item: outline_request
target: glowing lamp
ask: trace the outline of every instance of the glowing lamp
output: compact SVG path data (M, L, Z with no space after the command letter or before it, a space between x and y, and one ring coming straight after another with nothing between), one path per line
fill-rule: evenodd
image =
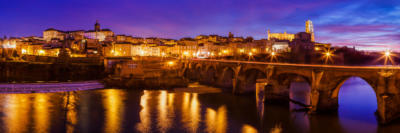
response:
M330 52L326 52L325 55L329 57L330 55L331 57L331 53Z
M171 67L175 65L175 62L173 61L168 61L167 64L167 66Z
M183 51L183 55L187 56L188 54L189 56L189 52L185 51L184 53Z
M27 50L26 52L26 49L23 49L21 50L22 54L26 54Z
M389 57L391 54L391 52L389 51L387 51L383 54L387 57Z
M39 54L42 55L46 54L45 53L45 51L43 50L39 50Z

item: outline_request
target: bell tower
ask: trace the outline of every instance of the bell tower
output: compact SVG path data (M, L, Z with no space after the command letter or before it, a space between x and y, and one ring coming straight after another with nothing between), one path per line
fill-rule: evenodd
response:
M311 36L311 41L315 42L313 41L315 41L314 32L313 25L311 20L307 20L305 26L305 32L310 34Z
M100 23L99 25L98 20L96 20L95 27L95 29L93 30L97 31L95 32L100 31Z

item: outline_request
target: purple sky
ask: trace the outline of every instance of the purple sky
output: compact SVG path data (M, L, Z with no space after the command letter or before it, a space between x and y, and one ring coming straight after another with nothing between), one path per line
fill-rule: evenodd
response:
M52 28L63 30L93 29L93 25L97 19L103 28L110 28L117 34L123 34L144 37L157 37L170 38L193 37L200 34L215 34L226 35L230 30L237 36L252 36L257 39L266 38L266 32L268 28L273 32L283 32L296 33L304 30L305 21L309 19L313 21L317 41L331 43L335 45L354 45L362 49L375 49L400 48L400 0L292 0L177 0L0 0L0 36L41 36L44 29Z

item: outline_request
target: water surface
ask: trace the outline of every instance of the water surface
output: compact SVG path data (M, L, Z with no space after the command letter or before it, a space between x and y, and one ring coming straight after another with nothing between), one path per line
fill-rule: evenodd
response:
M49 93L17 94L0 94L0 132L108 132L207 132L218 133L227 132L231 133L242 132L269 132L273 131L292 132L392 132L400 131L400 124L395 123L388 126L378 126L374 113L376 109L376 99L370 97L375 95L369 85L359 78L352 78L345 83L339 93L339 109L337 114L320 114L310 115L305 112L295 110L302 107L293 104L279 105L272 105L266 104L262 115L257 107L254 96L240 96L224 93L198 93L194 91L188 92L183 91L149 90L140 91L136 90L115 89L111 88L107 89L84 91ZM292 83L290 97L309 104L309 86L305 83Z

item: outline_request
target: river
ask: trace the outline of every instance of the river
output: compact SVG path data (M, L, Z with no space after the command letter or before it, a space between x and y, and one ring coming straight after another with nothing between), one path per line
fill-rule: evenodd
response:
M294 104L282 105L275 105L265 104L263 112L257 105L254 96L243 96L226 93L201 93L180 91L152 90L146 90L142 91L110 88L95 90L49 93L7 94L0 94L0 132L41 132L111 132L210 132L214 133L267 132L360 132L366 133L371 132L395 132L400 130L400 124L396 123L384 126L378 125L374 113L377 109L375 94L367 83L359 78L350 78L343 86L339 94L339 109L337 114L308 114L302 111L295 111L301 107ZM309 88L307 84L299 82L291 85L290 97L305 103L309 102L308 96Z

